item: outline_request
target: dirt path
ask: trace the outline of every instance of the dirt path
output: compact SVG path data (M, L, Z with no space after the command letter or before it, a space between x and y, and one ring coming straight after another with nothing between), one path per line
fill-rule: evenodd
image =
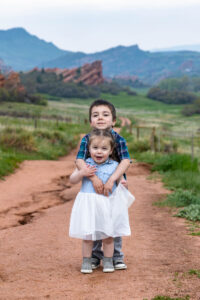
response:
M172 217L172 213L165 209L161 209L151 204L167 192L160 182L154 182L147 179L149 172L148 166L138 163L131 166L128 172L130 191L136 196L136 200L130 209L130 221L132 229L132 236L123 239L123 249L128 267L127 271L117 271L112 274L104 274L101 269L97 270L90 275L84 275L80 273L81 255L81 240L68 238L69 218L73 201L66 201L74 198L79 186L71 187L68 182L68 176L72 170L74 165L75 152L59 161L25 161L16 172L0 183L0 219L1 223L0 240L0 300L31 299L82 299L86 300L95 299L131 299L136 300L151 299L159 294L174 297L190 295L191 299L200 300L200 279L187 273L191 269L200 269L199 251L200 241L199 237L189 236L184 220Z

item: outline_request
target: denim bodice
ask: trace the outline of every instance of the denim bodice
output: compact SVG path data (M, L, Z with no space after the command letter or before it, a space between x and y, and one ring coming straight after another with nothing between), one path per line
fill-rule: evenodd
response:
M88 158L85 162L90 165L93 166L95 166L97 170L96 173L97 177L105 184L116 169L119 163L111 159L106 160L105 162L101 164L97 164L92 158ZM84 177L82 181L82 183L81 192L90 193L96 193L94 189L93 185L90 179L86 177ZM113 186L112 192L113 192L117 185L116 186L116 181Z

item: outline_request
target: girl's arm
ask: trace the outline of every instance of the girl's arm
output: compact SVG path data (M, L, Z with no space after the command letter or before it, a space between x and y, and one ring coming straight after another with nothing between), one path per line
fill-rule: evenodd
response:
M108 193L112 193L112 188L114 184L114 182L118 180L127 170L130 165L130 160L128 159L123 159L120 163L115 171L111 176L107 182L105 183L104 188L104 195L107 196L110 194Z
M89 178L91 181L96 192L96 193L101 194L103 194L103 190L104 186L101 180L95 175L96 169L93 165L92 173L89 177ZM80 169L80 171L86 166L86 162L82 159L77 159L76 161L76 165L79 171Z
M74 172L71 174L70 179L70 183L75 184L79 182L84 178L82 177L89 177L93 176L94 172L94 167L89 165L85 164L80 170L76 168Z

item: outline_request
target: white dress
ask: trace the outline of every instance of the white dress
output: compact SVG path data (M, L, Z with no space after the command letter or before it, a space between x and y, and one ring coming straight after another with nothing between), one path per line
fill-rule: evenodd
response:
M70 221L69 236L86 240L99 240L110 237L127 236L131 234L129 223L128 211L128 207L132 204L135 199L134 197L123 185L119 184L118 186L114 185L112 194L108 197L95 193L92 183L88 178L83 178L82 187L75 200L72 210ZM104 164L98 165L90 158L85 161L91 165L95 165L97 168L97 176L105 183L115 170L118 164L117 162L109 159Z

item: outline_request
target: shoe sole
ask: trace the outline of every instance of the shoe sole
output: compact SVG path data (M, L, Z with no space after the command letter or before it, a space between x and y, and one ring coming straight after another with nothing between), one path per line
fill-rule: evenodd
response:
M126 270L127 268L127 266L122 266L124 267L120 266L122 267L119 266L114 267L115 269L116 270Z
M103 269L103 272L106 273L111 273L115 271L114 269Z
M89 274L92 273L92 270L81 270L81 273L85 274Z

